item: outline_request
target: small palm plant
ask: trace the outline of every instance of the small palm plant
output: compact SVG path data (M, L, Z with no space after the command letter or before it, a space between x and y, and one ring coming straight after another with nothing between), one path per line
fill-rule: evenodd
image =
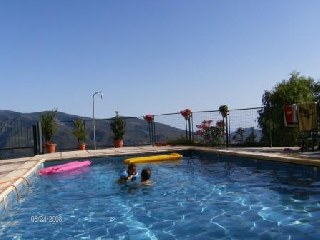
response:
M225 125L224 124L225 128L226 144L227 149L229 146L229 139L228 122L228 116L229 110L227 105L222 105L219 107L219 111L223 118L223 121Z
M228 107L227 105L222 105L219 107L219 111L223 118L225 118L227 116L228 112L229 112Z
M73 134L77 140L79 145L79 147L81 150L85 150L85 142L87 137L87 133L85 127L85 123L83 119L77 119L75 120L74 121L74 125Z
M45 140L45 144L47 151L47 152L52 153L50 152L55 152L55 145L53 142L53 138L57 130L57 126L56 119L57 110L56 109L41 115L41 121L42 133L44 136Z
M122 147L123 145L123 137L125 133L125 123L122 117L121 118L116 110L116 115L113 119L110 124L110 127L113 133L113 137L115 145L115 147Z

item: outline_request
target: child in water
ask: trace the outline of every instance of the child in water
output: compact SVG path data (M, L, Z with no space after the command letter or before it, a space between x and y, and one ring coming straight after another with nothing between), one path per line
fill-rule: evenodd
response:
M154 183L150 180L151 174L151 169L149 168L144 168L141 172L141 184L146 185L151 185Z
M137 176L138 176L137 168L135 164L132 163L128 165L128 169L127 170L122 172L120 175L120 177L119 182L134 181L135 181Z

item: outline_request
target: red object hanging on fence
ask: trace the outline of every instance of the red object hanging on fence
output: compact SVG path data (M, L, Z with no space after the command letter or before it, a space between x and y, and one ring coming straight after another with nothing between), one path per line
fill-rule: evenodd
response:
M184 120L188 120L190 118L192 111L190 109L186 109L181 111L180 110L181 115L186 119Z
M294 126L298 124L297 113L297 105L295 104L291 105L285 105L284 108L284 125L287 126Z
M143 117L145 121L146 120L149 124L150 123L154 121L154 115L149 114L147 115L146 115Z

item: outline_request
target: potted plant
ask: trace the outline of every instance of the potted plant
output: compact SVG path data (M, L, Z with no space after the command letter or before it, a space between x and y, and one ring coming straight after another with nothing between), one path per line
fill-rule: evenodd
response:
M110 124L110 127L113 133L114 146L117 148L122 147L123 145L123 138L125 131L125 123L122 117L121 118L116 110L116 115L112 120Z
M57 110L53 110L51 111L41 115L41 120L42 134L44 135L45 141L46 152L49 153L53 153L55 152L56 144L55 145L52 141L55 134L57 130L57 126L56 119Z
M73 121L74 125L73 134L74 135L78 142L79 149L81 150L85 150L86 145L85 143L87 135L87 133L85 127L85 123L83 119L77 119Z
M219 111L223 118L223 122L225 130L226 142L225 140L226 144L227 149L229 146L229 139L228 122L228 118L227 118L229 110L228 111L228 106L226 105L222 105L219 107Z
M228 107L227 105L222 105L219 107L219 111L223 118L225 118L227 116L228 112L229 112Z

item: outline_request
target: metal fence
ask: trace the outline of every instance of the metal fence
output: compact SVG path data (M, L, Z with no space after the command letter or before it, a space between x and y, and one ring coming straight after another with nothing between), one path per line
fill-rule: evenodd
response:
M151 137L149 123L142 117L123 117L126 124L126 131L124 137L125 146L135 146L153 144L160 144L187 139L186 130L189 130L193 140L197 142L201 141L201 137L196 134L199 125L204 121L212 120L212 126L223 119L218 110L206 111L193 112L189 127L187 122L180 112L156 115L154 117L154 128L153 137ZM33 134L32 127L36 122L33 120L23 121L19 119L9 119L0 122L0 158L6 158L8 152L12 152L17 156L23 156L32 155L35 140ZM249 136L254 136L252 143L256 143L261 141L261 130L258 125L258 111L262 108L258 108L236 109L230 110L227 118L229 142L230 146L237 145L250 142L246 141ZM74 150L78 148L78 143L72 133L73 127L73 119L68 119L68 121L58 120L58 131L54 139L58 151ZM96 147L100 148L113 147L112 133L110 129L110 123L112 119L95 119L95 125ZM93 120L89 118L84 118L85 125L88 135L86 142L88 149L94 149L93 134ZM226 136L224 136L224 145L226 142Z
M123 119L125 123L126 127L126 132L124 136L125 146L145 145L149 143L147 123L141 121L137 121L138 118L134 117L124 117ZM95 119L95 133L96 147L98 148L113 147L113 137L112 133L110 129L110 125L112 118L110 119ZM93 149L94 144L93 139L94 134L93 133L93 121L90 119L85 120L86 126L88 133L88 138L87 143L89 148ZM139 134L135 135L136 129L140 130Z
M236 145L245 143L249 144L247 140L250 135L254 135L254 139L253 139L255 143L261 142L262 133L260 128L258 125L258 119L259 115L258 113L262 108L259 107L255 108L238 109L230 110L227 119L229 138L229 143L232 145ZM224 120L218 110L213 110L211 111L200 111L192 113L192 124L191 129L194 141L200 141L201 136L200 138L196 133L199 128L196 128L204 121L212 121L210 126L215 126L217 122ZM181 131L186 131L187 127L187 122L183 116L178 112L176 113L157 115L154 117L156 123L163 124L171 127L176 130L180 130L179 138L185 138L185 133ZM164 134L157 126L155 131L157 136L156 138L157 142L166 141L173 141L177 139L177 134ZM242 131L238 130L242 129Z
M6 158L14 156L16 157L23 156L31 156L33 153L34 142L33 141L33 132L32 128L34 122L30 121L23 121L20 119L7 119L5 120L0 120L0 159Z
M154 126L155 132L153 142L150 138L150 130L147 122L142 117L123 117L126 124L126 131L124 138L125 146L135 146L151 144L160 144L186 139L187 122L179 112L176 113L162 114L154 116ZM253 128L257 136L255 140L257 143L261 137L261 131L257 125L258 111L262 108L251 108L249 109L238 109L229 111L228 120L230 140L231 145L239 144L241 141L234 137L238 128L242 128L244 131L244 141ZM54 140L57 144L57 149L61 151L76 149L77 147L77 140L72 136L73 121L69 120L70 121L62 121L58 122L58 132ZM99 148L112 147L113 145L112 133L110 130L110 124L112 118L108 119L95 119L95 127L96 147ZM191 128L192 136L195 141L200 141L200 137L196 135L197 127L201 122L211 120L213 127L217 122L222 120L222 116L217 109L212 111L201 111L192 113L192 117ZM86 128L88 135L86 143L88 149L93 149L93 123L92 119L84 119Z

